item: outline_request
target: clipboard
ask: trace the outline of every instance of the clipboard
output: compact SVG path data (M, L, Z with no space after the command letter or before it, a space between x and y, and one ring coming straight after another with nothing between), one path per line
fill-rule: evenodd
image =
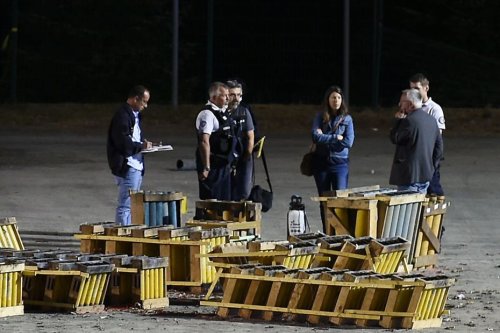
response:
M169 151L173 150L173 147L170 145L163 145L159 146L153 146L152 148L144 149L140 152L143 153L150 153L164 151Z

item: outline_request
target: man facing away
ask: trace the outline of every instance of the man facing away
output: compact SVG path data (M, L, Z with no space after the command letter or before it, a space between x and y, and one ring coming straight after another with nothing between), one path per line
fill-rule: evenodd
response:
M410 88L417 89L420 93L422 97L422 109L430 115L434 117L440 130L441 136L446 127L445 122L444 113L440 105L433 100L428 96L429 86L429 80L425 75L421 73L417 73L410 77L409 82ZM434 194L440 196L444 195L444 191L440 182L440 161L435 170L429 186L427 190L427 194Z
M425 112L422 108L422 98L417 89L407 89L402 91L399 104L399 110L396 114L394 124L390 132L390 138L392 143L396 145L396 149L391 170L389 184L398 186L398 190L408 190L420 192L425 194L433 175L434 170L442 156L443 150L442 140L439 129L434 118Z
M231 200L231 192L230 175L231 163L234 158L234 128L227 110L229 94L227 85L220 82L213 82L209 88L209 100L199 113L196 119L196 127L198 142L196 153L196 162L199 186L199 198L203 200L209 199L226 200Z
M236 80L230 80L226 82L229 89L229 97L228 110L235 126L235 136L236 140L235 159L233 163L233 170L231 178L232 196L233 201L247 200L251 191L253 180L253 165L254 133L254 124L250 110L241 104L243 93L242 88L242 84Z
M131 225L130 202L130 195L129 191L136 191L140 190L144 173L144 161L141 150L152 147L152 143L144 139L141 127L142 113L147 107L150 97L150 93L148 89L140 85L136 85L130 90L126 102L115 113L109 125L107 141L107 153L108 163L112 173L115 177L118 188L118 195L115 222L122 225Z

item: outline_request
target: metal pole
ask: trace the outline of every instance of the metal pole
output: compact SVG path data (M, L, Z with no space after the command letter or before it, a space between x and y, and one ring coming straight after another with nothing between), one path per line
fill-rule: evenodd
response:
M11 51L11 80L10 78L11 84L10 99L12 103L17 103L17 58L18 36L18 0L12 0L12 24L10 33Z
M214 27L213 29L214 23L214 4L213 0L208 0L207 3L208 7L207 12L207 19L208 23L207 30L207 65L206 63L207 76L206 78L207 82L206 86L207 88L212 81L213 73L213 39Z
M373 72L372 77L372 108L377 109L380 105L379 97L380 85L381 52L382 44L382 32L383 26L382 22L383 14L383 0L374 0L373 32L373 57L372 68Z
M350 32L350 0L344 0L343 3L343 64L343 83L344 97L348 105L349 99L349 86L350 82L349 77L349 69L350 63L349 65Z
M173 17L172 23L173 27L172 32L172 93L172 107L177 109L178 103L178 72L179 42L179 0L173 0L173 9L172 13Z

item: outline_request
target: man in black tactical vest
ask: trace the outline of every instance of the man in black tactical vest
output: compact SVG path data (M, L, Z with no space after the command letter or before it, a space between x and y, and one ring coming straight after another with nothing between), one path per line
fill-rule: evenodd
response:
M236 80L230 80L226 82L229 89L229 96L228 111L232 119L235 126L235 135L236 139L235 152L235 161L233 161L233 170L231 178L232 196L233 201L247 200L251 191L253 183L253 165L254 133L255 126L251 112L247 107L241 104L243 93L242 84Z
M227 112L228 98L228 88L224 83L218 82L213 82L209 88L209 100L199 113L196 120L196 126L198 141L198 145L196 153L196 162L199 186L199 198L202 200L210 199L225 200L231 200L231 185L230 180L231 164L234 158L234 149L235 145L234 134L234 129L230 118Z

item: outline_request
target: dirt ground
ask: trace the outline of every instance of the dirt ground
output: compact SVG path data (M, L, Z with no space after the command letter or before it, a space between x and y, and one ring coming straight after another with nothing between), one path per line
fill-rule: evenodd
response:
M499 138L495 135L483 136L479 128L475 134L445 136L445 159L442 165L442 180L450 207L444 221L445 229L438 269L458 281L450 290L447 307L452 313L446 316L440 329L425 329L426 332L500 331L500 293L500 234L498 230L500 174L497 162L500 151ZM107 166L105 154L105 131L67 130L36 131L18 126L3 126L0 148L0 217L15 216L20 230L77 232L81 223L113 220L117 188ZM172 306L162 312L148 312L129 310L110 310L100 314L77 315L70 314L27 313L22 316L0 318L0 331L27 332L59 332L72 330L81 332L162 331L195 332L314 332L320 330L339 330L334 328L238 320L222 321L212 315L214 309L188 306ZM275 197L272 210L263 216L263 239L286 239L286 215L291 194L303 196L312 231L320 229L319 207L309 198L316 195L313 179L299 175L298 166L302 155L308 148L308 132L290 135L282 131L267 131L266 150ZM173 130L156 127L149 133L174 146L174 151L155 153L147 156L147 168L143 189L181 191L188 196L189 210L184 219L192 217L194 204L197 199L197 184L195 171L177 171L176 161L193 159L195 140L191 128ZM387 185L393 149L384 129L374 128L358 133L351 153L350 186ZM265 176L259 163L256 182L265 186ZM382 329L362 329L363 333L386 331Z

